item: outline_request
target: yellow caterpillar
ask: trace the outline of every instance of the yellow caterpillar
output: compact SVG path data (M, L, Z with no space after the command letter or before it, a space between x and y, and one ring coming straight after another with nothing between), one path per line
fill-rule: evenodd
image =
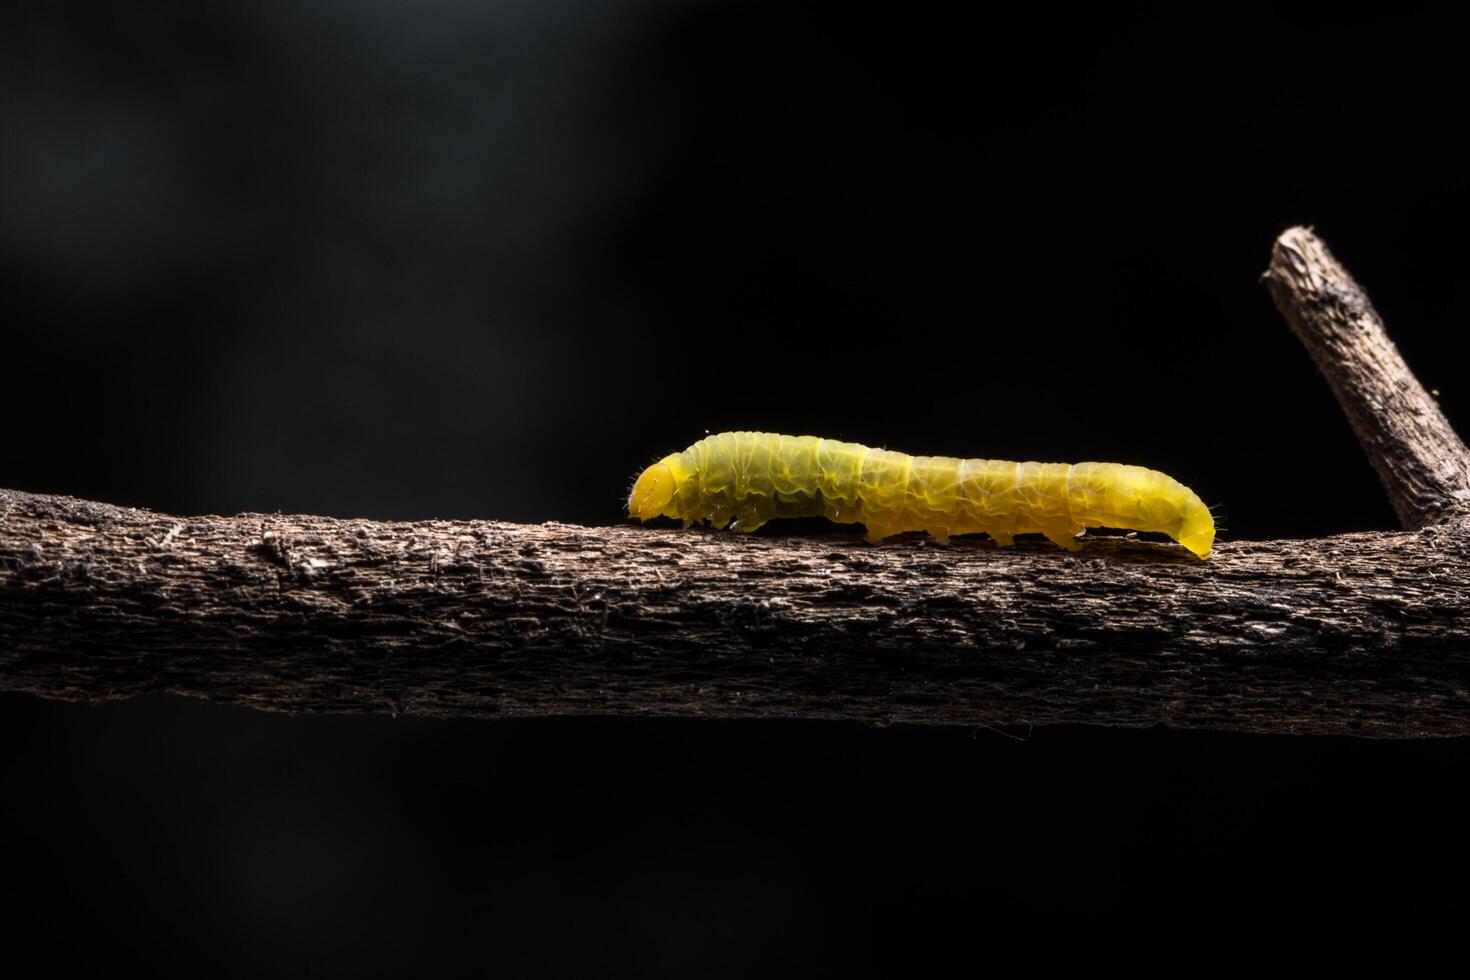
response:
M1188 488L1161 472L1136 466L1090 462L1067 464L915 456L810 436L733 432L710 436L649 466L637 479L627 503L630 516L644 521L661 515L682 519L686 527L708 518L716 526L752 532L774 517L824 516L839 523L863 522L869 542L878 543L891 534L922 530L943 543L952 534L986 532L1002 547L1011 545L1016 534L1040 533L1061 547L1076 551L1075 537L1085 528L1103 526L1165 533L1202 559L1210 554L1216 528L1208 507Z

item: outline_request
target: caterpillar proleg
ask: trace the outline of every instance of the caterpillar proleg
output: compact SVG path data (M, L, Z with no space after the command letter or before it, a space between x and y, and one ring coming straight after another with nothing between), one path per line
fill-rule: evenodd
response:
M749 533L776 517L824 516L836 522L865 524L869 542L878 543L892 534L922 530L942 542L956 534L985 532L1004 548L1019 534L1040 533L1062 548L1077 550L1076 536L1085 528L1102 526L1165 533L1202 559L1211 552L1216 527L1208 508L1193 491L1161 472L1132 465L1090 462L1067 464L916 456L827 439L751 432L729 432L710 436L649 466L637 479L627 503L629 515L642 521L665 515L683 520L686 527L704 520Z

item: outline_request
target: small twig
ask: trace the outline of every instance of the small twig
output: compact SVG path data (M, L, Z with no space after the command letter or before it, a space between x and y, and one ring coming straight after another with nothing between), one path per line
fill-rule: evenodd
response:
M1434 398L1423 388L1388 337L1380 317L1361 288L1310 229L1296 227L1284 232L1276 241L1265 278L1276 305L1321 370L1377 472L1404 527L1418 528L1470 511L1470 452L1451 426Z

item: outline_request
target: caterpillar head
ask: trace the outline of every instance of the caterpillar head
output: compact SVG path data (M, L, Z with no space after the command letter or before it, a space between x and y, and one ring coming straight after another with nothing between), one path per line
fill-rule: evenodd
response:
M1207 558L1211 551L1216 530L1213 518L1207 507L1197 496L1193 496L1185 506L1176 538L1184 547L1202 559Z
M673 469L669 466L667 458L646 468L632 487L627 506L629 516L641 520L647 520L660 516L670 504L677 488Z

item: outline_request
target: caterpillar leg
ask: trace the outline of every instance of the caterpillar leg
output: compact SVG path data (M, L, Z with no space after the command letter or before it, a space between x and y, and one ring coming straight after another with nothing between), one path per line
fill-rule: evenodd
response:
M736 514L734 522L731 526L732 530L743 533L752 533L761 527L767 521L752 511L742 511Z
M866 540L871 544L877 545L882 543L884 539L894 533L891 529L887 528L882 525L874 524L866 524Z
M1010 532L996 531L989 531L989 535L999 548L1006 548L1011 547L1014 543L1014 537Z
M1070 527L1064 526L1053 526L1042 531L1045 537L1059 547L1069 551L1081 551L1081 545L1076 539L1076 534L1082 530L1081 526Z
M950 532L948 528L930 528L925 531L930 538L937 543L943 545L947 545L949 541Z

